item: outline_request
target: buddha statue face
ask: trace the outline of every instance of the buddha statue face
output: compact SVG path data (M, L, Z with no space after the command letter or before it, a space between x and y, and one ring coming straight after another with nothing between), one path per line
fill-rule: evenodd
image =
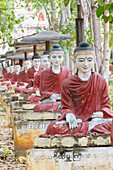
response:
M43 56L41 59L41 66L44 68L42 69L46 69L50 67L50 63L47 56Z
M57 67L62 64L64 58L62 53L60 51L56 51L56 54L54 51L54 53L50 55L50 61L52 64L53 65Z
M14 69L16 73L20 72L20 65L16 65L15 64Z
M14 71L14 67L12 66L9 67L10 73L13 73Z
M38 59L33 59L33 65L35 68L39 68L40 66L41 59L40 58Z
M76 58L76 66L78 70L82 73L87 73L91 72L91 71L94 66L94 56L91 54L87 54L89 55L78 55Z
M28 70L31 66L31 61L27 60L29 61L26 60L26 62L25 60L23 65L25 70Z

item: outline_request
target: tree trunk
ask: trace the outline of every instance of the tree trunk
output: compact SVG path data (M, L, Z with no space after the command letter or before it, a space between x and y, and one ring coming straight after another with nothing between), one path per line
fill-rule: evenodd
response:
M60 20L59 29L60 30L61 30L62 25L65 21L65 6L63 2L63 5L60 7L63 8Z
M92 16L93 26L94 40L94 46L96 58L98 69L99 73L101 71L102 59L102 54L101 41L101 37L100 26L100 22L98 18L97 19L96 11L97 7L96 6L92 6Z
M80 4L82 5L82 12L84 19L84 26L86 29L87 31L88 29L88 20L89 14L89 10L87 2L87 0L80 0Z
M103 63L103 76L107 81L109 77L109 64L110 56L109 41L109 33L108 35L109 31L109 20L106 24L104 21L104 48ZM105 10L104 15L108 16L109 14L108 10Z
M58 12L56 8L56 0L51 0L51 10L52 8L51 18L52 24L55 30L58 28L58 22L57 24L58 18Z

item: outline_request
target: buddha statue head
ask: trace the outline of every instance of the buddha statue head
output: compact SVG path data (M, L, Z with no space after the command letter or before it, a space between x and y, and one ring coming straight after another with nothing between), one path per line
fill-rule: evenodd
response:
M20 63L16 63L14 67L15 74L16 72L18 74L19 73L21 68L19 64Z
M39 70L41 59L41 58L38 53L35 53L32 58L32 62L33 66L36 70Z
M88 42L81 42L74 51L74 55L75 69L75 73L79 73L77 72L79 71L84 74L92 72L97 72L97 67L96 62L94 49L90 46Z
M29 59L25 59L23 63L24 70L27 71L30 67L31 69L31 61Z
M56 67L60 66L62 63L64 58L64 54L63 50L60 46L59 44L54 44L51 50L50 51L50 52L49 56L51 64L55 66Z
M48 51L44 51L44 52L41 57L41 67L44 69L46 69L50 67L50 63L48 58L49 54L49 52Z

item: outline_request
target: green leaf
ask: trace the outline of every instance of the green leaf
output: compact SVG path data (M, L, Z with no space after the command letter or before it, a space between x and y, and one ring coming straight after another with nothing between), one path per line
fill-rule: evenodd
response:
M95 0L94 5L96 5L98 1L96 1Z
M104 13L104 6L99 6L96 11L96 14L98 18Z
M64 0L64 3L65 7L69 4L69 0Z
M109 9L109 13L110 11L113 15L113 3L111 3Z

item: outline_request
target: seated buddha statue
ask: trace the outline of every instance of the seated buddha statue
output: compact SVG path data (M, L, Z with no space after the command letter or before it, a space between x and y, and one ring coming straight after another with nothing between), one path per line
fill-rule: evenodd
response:
M30 67L31 69L31 61L27 59L25 61L24 59L23 66L23 71L20 72L18 76L17 83L17 87L15 89L16 94L17 93L21 93L24 87L25 89L27 85L28 86L29 81L27 72Z
M61 92L61 86L63 81L72 75L71 70L64 66L62 66L63 61L64 57L64 53L62 48L58 45L60 44L55 44L50 51L49 58L51 65L51 67L46 70L44 70L41 72L40 79L40 83L39 88L41 97L33 96L35 98L28 98L28 103L37 103L35 107L34 106L34 111L38 112L39 111L56 111L58 108L59 103L57 102L56 101L57 98L60 98Z
M61 89L61 117L51 123L48 127L46 131L45 135L53 136L57 134L65 136L82 136L90 134L110 134L111 128L111 124L113 116L113 114L110 109L110 99L108 95L108 89L106 81L101 75L96 72L97 70L96 59L93 48L90 46L88 42L81 42L78 46L74 51L75 70L75 74L67 79L63 81Z

